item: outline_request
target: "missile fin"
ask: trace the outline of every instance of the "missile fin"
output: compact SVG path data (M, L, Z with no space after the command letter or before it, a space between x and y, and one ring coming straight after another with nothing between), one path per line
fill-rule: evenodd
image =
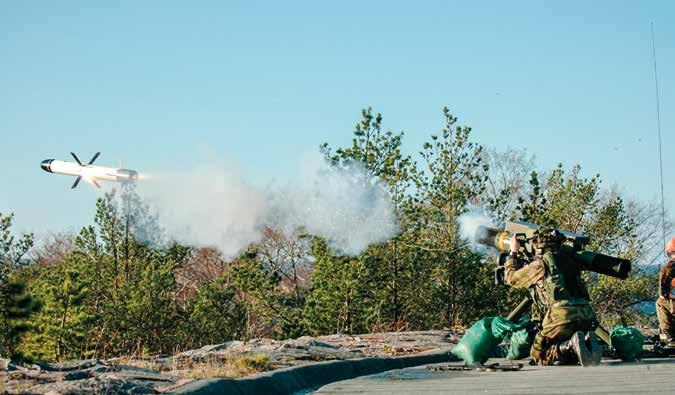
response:
M73 184L71 188L72 189L76 188L77 187L79 183L82 178L82 176L78 176L74 183Z
M82 166L84 165L82 163L76 155L75 153L71 152L71 154L73 157L81 167Z
M101 187L99 183L94 179L92 178L91 180L94 185L98 188L100 189Z
M99 152L97 152L88 163L88 165L92 165L97 158L98 158L101 153Z

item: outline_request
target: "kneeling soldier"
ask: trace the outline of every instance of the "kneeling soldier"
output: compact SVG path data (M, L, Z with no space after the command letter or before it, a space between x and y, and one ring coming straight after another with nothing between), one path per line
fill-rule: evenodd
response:
M596 316L589 302L589 294L581 275L583 269L582 264L560 249L564 238L556 229L549 227L541 227L530 236L535 250L535 257L532 262L522 267L518 267L518 255L520 247L516 238L511 242L509 259L505 263L505 282L515 288L529 288L535 302L545 308L540 331L535 338L531 350L531 356L538 365L566 364L579 362L582 366L599 365L602 354L597 337L593 331L597 325Z

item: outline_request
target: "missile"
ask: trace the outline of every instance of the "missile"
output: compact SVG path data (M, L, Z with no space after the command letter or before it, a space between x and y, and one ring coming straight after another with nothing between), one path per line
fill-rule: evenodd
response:
M111 181L125 183L134 183L139 179L139 175L137 171L127 169L98 166L93 165L94 161L100 156L100 152L96 153L87 164L83 164L79 159L72 151L71 154L77 163L70 162L52 159L46 159L41 162L41 168L50 173L68 175L77 177L71 188L72 189L76 188L81 180L83 179L99 188L101 187L99 181Z

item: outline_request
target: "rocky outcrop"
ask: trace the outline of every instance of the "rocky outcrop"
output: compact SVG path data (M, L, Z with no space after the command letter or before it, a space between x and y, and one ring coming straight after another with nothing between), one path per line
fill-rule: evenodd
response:
M40 363L18 366L6 360L0 362L0 393L84 394L115 393L138 394L167 392L197 378L212 377L231 377L227 371L213 367L228 361L237 361L253 356L265 355L265 366L259 370L272 370L302 366L324 361L349 360L371 357L386 357L416 354L426 351L451 347L459 339L454 333L443 331L425 331L421 332L382 333L359 335L336 335L316 337L303 337L287 340L257 339L245 342L234 341L183 352L171 357L143 359L120 358L104 361L93 360L85 361L76 361L60 364ZM200 366L208 366L212 368L196 376L195 369ZM251 369L250 373L256 374L256 369Z
M459 339L454 333L445 331L421 331L417 332L397 332L356 335L334 335L315 337L304 336L296 339L285 340L255 339L247 342L235 341L217 345L211 345L181 353L169 358L156 361L166 367L180 365L185 361L201 361L247 355L265 354L269 356L272 367L277 368L296 366L319 361L352 359L357 358L407 355L440 348L445 348L457 343Z
M129 366L108 363L100 361L92 360L66 363L62 364L47 364L43 363L24 366L12 366L12 370L1 372L0 392L12 394L26 393L49 394L98 394L102 393L117 394L145 394L162 392L186 382L180 378L156 371Z

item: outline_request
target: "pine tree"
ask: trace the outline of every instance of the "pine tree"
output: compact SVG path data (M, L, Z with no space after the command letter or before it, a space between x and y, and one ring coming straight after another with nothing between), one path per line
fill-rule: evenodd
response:
M120 327L124 327L127 331L117 334L123 342L124 348L131 350L134 354L148 355L157 354L165 354L173 351L179 337L178 328L182 321L181 313L175 301L175 281L173 275L173 271L175 263L169 256L157 252L154 256L144 262L145 266L140 272L137 280L126 282L122 288L127 295L124 305L124 313Z
M189 307L189 324L190 330L188 342L195 348L206 344L217 344L242 338L245 322L245 310L242 302L238 299L236 289L230 282L229 276L224 276L202 286Z
M365 169L365 178L363 182L369 184L378 184L387 190L399 217L403 221L403 211L405 206L409 204L409 199L406 195L410 186L410 174L413 163L411 157L403 154L401 149L404 133L395 133L383 130L383 118L380 113L374 114L371 108L362 109L360 122L356 124L353 133L352 145L345 148L332 149L325 143L320 147L325 156L333 165L346 168L357 163ZM356 263L351 259L335 257L334 262L342 261L352 266L352 270L348 270L344 273L358 273L361 278L367 279L370 285L369 294L371 312L366 327L375 330L396 330L407 325L407 314L406 304L411 301L401 297L408 292L406 288L410 286L411 270L409 254L414 253L401 244L401 239L405 237L405 223L401 222L401 235L380 246L372 246L358 258L360 262ZM314 293L320 289L314 284Z
M482 163L482 146L476 144L470 140L471 127L457 125L457 118L452 115L448 109L444 107L443 112L445 123L440 135L431 135L431 141L425 143L420 154L423 159L424 167L414 173L416 187L415 196L415 229L419 246L427 255L426 259L434 265L434 276L437 280L433 285L435 292L436 306L441 307L442 321L448 326L465 325L469 323L464 307L476 302L473 290L475 282L475 275L481 267L480 257L473 253L459 236L457 218L467 210L468 204L477 202L485 188L487 164Z
M278 291L282 275L278 266L271 266L265 265L256 248L252 247L241 255L238 259L232 262L232 277L238 291L238 298L246 303L246 338L263 336L276 338L295 337L304 334L304 324L302 320L301 311L302 306L298 306L293 302L295 298L291 295L285 295Z
M305 306L305 322L311 334L315 335L341 333L362 333L367 331L369 322L372 317L377 304L369 297L374 285L366 274L366 267L361 259L342 256L335 256L330 250L324 240L317 238L312 248L312 253L316 260L311 290Z
M22 345L31 358L48 361L86 358L89 344L87 343L92 317L88 312L85 305L88 295L87 284L77 270L77 265L72 256L54 266L42 270L40 278L35 281L32 287L44 303L43 308L33 319L33 329Z
M23 258L33 244L33 234L24 235L17 241L11 230L13 214L7 215L0 214L0 354L15 358L20 356L17 348L23 334L29 330L28 321L32 314L40 309L40 302L26 292L26 284L15 275L23 265Z
M89 285L88 290L87 314L91 315L94 322L90 335L96 355L104 357L112 355L167 352L176 347L179 340L179 326L186 319L175 297L176 288L173 270L188 256L189 249L178 245L163 246L156 221L149 208L129 186L120 192L112 192L97 201L97 209L94 225L83 228L76 239L74 255L80 263L80 273Z

